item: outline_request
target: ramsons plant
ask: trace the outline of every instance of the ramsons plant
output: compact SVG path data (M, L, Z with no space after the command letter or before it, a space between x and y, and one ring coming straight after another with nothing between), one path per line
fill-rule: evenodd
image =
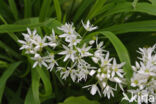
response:
M96 40L90 40L89 43L84 43L81 47L80 43L83 38L80 34L75 31L73 24L66 23L57 29L61 30L63 33L56 36L53 28L51 36L45 36L42 38L38 35L36 30L32 31L27 27L27 34L23 33L24 40L19 40L17 41L23 45L19 50L24 50L26 54L28 54L34 62L33 67L34 68L38 66L40 67L44 67L51 72L55 67L55 72L59 71L62 79L66 79L70 76L73 82L87 81L88 74L92 77L95 76L97 81L93 84L82 87L84 88L88 88L93 96L98 92L99 95L102 96L102 94L109 99L113 96L114 98L114 91L116 91L118 85L122 91L124 96L123 100L126 100L130 102L136 102L140 104L143 102L147 103L150 101L142 99L143 97L151 95L155 96L155 90L156 92L155 86L156 78L155 80L156 72L156 53L155 55L156 43L153 47L147 48L139 48L139 52L142 56L138 58L142 61L140 62L136 62L136 66L132 66L134 72L129 85L135 89L126 90L132 94L130 99L126 94L122 84L125 84L125 86L129 86L126 82L126 78L124 77L125 73L122 68L124 66L125 62L118 64L115 58L110 58L110 52L104 49L104 42L98 42L98 37L96 37ZM93 27L88 19L87 24L82 23L84 28L88 31L92 31L98 28L97 26ZM94 66L89 63L86 59L91 59L95 64ZM55 52L58 46L64 50L60 52ZM66 64L58 64L57 60ZM114 88L111 83L115 84ZM93 49L94 43L96 47ZM59 56L56 60L55 56ZM151 102L153 103L156 101L154 100ZM46 49L48 48L53 50Z
M156 57L155 53L156 47L156 22L155 18L156 14L156 0L0 0L0 104L132 104L151 103L155 104L155 91L156 93L155 82Z

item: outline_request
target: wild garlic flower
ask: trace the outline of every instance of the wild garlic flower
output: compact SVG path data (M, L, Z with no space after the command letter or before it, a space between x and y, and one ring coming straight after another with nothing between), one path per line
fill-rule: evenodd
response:
M57 37L55 36L55 32L53 28L52 30L52 34L50 36L46 36L46 38L47 38L49 42L46 44L49 45L51 47L55 48L56 47L58 42L57 41Z
M82 48L77 48L79 53L80 53L80 56L83 57L92 56L92 54L88 52L91 48L91 46L86 47L86 44L84 44Z
M54 58L54 53L48 53L48 55L44 57L47 59L45 60L48 64L47 70L48 68L51 72L56 64L57 67L58 65L58 64L56 60Z
M24 40L18 40L19 43L23 45L22 46L20 49L21 50L25 50L27 54L35 54L34 46L33 43L34 45L33 40L37 37L36 30L32 31L28 28L27 27L27 32L29 33L25 34L27 33L22 33L23 37L24 35Z
M141 57L139 57L140 61L141 62L136 62L136 65L132 67L134 71L133 76L131 79L131 84L132 88L135 88L127 91L136 95L134 96L136 96L134 100L139 104L143 103L142 102L148 103L148 101L146 102L142 99L141 100L141 96L144 96L148 94L148 98L150 95L154 96L156 95L155 90L156 92L156 86L155 88L156 84L155 85L156 81L156 63L155 65L156 59L155 60L156 55L155 51L156 49L156 45L152 46L154 47L144 48L139 48L139 51L138 51L141 55ZM133 97L129 99L131 99L134 97L132 96ZM142 93L145 92L147 93ZM127 100L130 101L132 100ZM124 95L125 97L125 94Z
M60 27L57 28L65 33L59 36L60 37L64 37L69 36L74 34L75 30L74 26L73 28L73 22L72 24L66 23L64 24L66 25L63 25Z
M83 21L82 20L82 24L84 28L88 31L92 31L97 29L99 27L95 26L95 27L91 24L89 20L88 20L86 24L85 25Z
M46 43L46 37L45 37L42 39L38 34L37 36L34 41L33 39L32 41L35 46L34 49L36 51L40 51L49 44Z
M64 61L67 61L67 59L71 59L74 63L75 57L75 55L76 51L72 48L74 47L71 47L69 48L64 45L63 44L63 48L66 50L59 53L61 55L66 55L64 59Z
M35 54L34 58L33 56L32 59L33 60L35 61L33 65L33 68L35 68L38 64L41 68L42 65L46 67L48 67L48 66L45 61L46 61L44 57L42 57L38 54Z

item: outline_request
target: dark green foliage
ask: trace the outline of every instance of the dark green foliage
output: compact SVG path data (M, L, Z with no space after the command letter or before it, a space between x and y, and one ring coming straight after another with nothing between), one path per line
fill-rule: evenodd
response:
M140 47L145 47L152 46L156 41L156 0L141 0L133 2L133 0L0 0L0 103L3 104L115 104L120 103L123 94L119 91L114 94L118 97L113 98L112 97L113 101L109 100L106 98L101 98L97 95L93 96L88 93L90 92L85 89L81 88L86 85L86 82L76 83L72 83L68 78L65 82L60 78L59 73L53 72L55 71L49 72L44 68L42 69L38 68L32 69L32 63L28 56L24 55L19 49L20 46L17 41L19 38L22 39L21 33L26 31L27 26L32 29L36 28L38 32L42 35L49 35L51 32L52 27L58 35L61 33L57 28L57 27L66 22L74 22L75 27L77 27L80 34L84 34L84 30L81 26L81 20L87 21L88 19L91 20L91 23L99 26L98 31L91 33L87 33L82 43L87 41L91 39L95 35L99 35L103 41L107 44L107 49L111 51L111 56L117 57L119 62L127 62L123 70L127 73L125 76L128 82L132 75L131 62L133 65L137 55L136 50ZM89 78L88 84L92 84L93 79Z

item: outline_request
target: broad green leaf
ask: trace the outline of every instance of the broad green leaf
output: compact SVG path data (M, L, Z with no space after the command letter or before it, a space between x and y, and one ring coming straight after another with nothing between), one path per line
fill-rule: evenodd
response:
M150 32L154 31L152 32L156 31L156 20L146 20L148 21L133 22L123 24L115 25L112 26L101 30L110 31L111 31L116 34L120 34L130 32Z
M8 32L9 35L16 43L18 39L17 37L14 33ZM1 19L3 23L7 25L7 23L5 19L0 15L0 19Z
M21 64L21 62L18 62L10 64L6 70L2 75L0 78L0 102L1 104L3 94L5 87L6 83L8 79L13 73L17 67Z
M58 103L61 104L101 104L99 102L90 100L88 99L84 96L79 96L81 97L70 97L66 99L63 103Z
M40 22L44 21L47 16L47 14L50 9L50 5L52 0L43 0L42 7L41 7L39 20Z
M33 69L31 70L32 82L32 92L34 99L35 104L40 104L39 92L40 78L40 77L37 70L40 70L38 69Z
M41 23L31 24L26 24L20 25L16 24L12 24L8 25L10 24L0 25L0 33L16 32L18 32L25 31L27 27L31 28L35 28L48 25L51 24L53 24L54 27L56 27L55 24L56 23L58 22L54 19L49 19L46 21Z
M31 17L32 7L32 5L31 0L24 0L24 17L26 18Z
M50 79L46 74L44 70L40 68L37 69L37 70L44 85L45 91L45 93L41 95L44 96L48 96L52 95L52 87L51 83L49 79Z
M32 88L29 88L29 89L26 96L24 103L25 104L35 104L35 100L32 92Z
M18 12L15 1L13 0L8 0L11 11L13 15L16 20L18 19Z
M126 3L122 3L115 5L117 6L113 6L115 7L111 9L98 18L95 23L98 23L102 21L105 17L110 16L115 14L125 12L123 13L128 12L137 12L146 13L147 14L156 16L156 6L152 5L149 3L137 3L136 7L134 9L131 2L124 2Z
M87 41L88 41L94 37L92 36L98 35L96 34L101 34L108 38L113 45L118 55L121 62L125 62L126 64L124 66L124 70L126 73L126 75L125 75L127 79L130 79L132 75L132 71L133 72L131 67L131 63L128 52L126 48L123 44L118 38L118 37L113 34L112 32L106 31L98 31L100 32L95 32L90 34L84 38L84 40L80 43L82 44Z
M59 0L53 0L56 12L57 18L57 20L61 22L62 16L61 9L60 5Z

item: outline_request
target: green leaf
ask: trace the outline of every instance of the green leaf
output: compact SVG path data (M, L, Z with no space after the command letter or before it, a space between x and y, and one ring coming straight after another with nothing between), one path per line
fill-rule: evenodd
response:
M85 96L81 96L79 97L70 97L66 99L63 103L58 103L61 104L101 104L96 101L88 100Z
M153 4L151 5L156 5L156 0L148 0Z
M120 34L130 32L149 32L154 31L152 32L156 31L156 20L149 20L147 21L133 22L123 24L115 25L112 26L101 30L110 31L111 31L116 34Z
M14 0L8 0L11 11L13 15L16 20L18 19L18 11L16 7L16 4Z
M51 83L49 79L50 79L46 74L44 70L40 68L37 69L37 70L41 78L41 79L43 82L45 90L45 93L41 96L48 96L52 95L52 88Z
M8 63L2 60L0 60L0 68L7 68L8 67Z
M49 19L46 21L41 23L37 23L33 24L34 23L30 24L25 24L21 25L17 24L9 24L11 25L8 24L0 25L0 33L16 32L18 32L25 31L27 27L32 28L34 28L44 26L51 24L53 24L54 27L56 27L55 24L56 23L58 22L54 19Z
M77 9L77 11L75 15L73 21L74 19L74 23L77 22L80 17L91 3L94 1L92 0L82 0L82 4L81 2L79 9Z
M96 1L92 7L88 14L88 16L87 16L85 21L89 20L87 19L91 20L101 9L106 1L107 0L96 0Z
M4 43L5 42L0 41L0 47L6 51L9 55L12 55L18 59L20 59L21 55L14 50Z
M52 0L43 0L42 7L41 7L39 20L40 22L44 21L47 16L47 14L50 9L50 5Z
M26 18L31 17L32 6L31 1L32 0L24 0L24 17Z
M101 16L96 20L96 24L102 22L105 17L110 16L115 14L125 12L123 13L130 12L137 12L146 13L147 14L156 16L156 6L152 5L149 3L137 3L136 7L134 9L131 2L126 2L124 3L120 3L115 6L113 7L115 8L112 8Z
M32 82L32 93L34 98L34 102L36 102L33 104L40 104L39 92L40 78L40 77L37 70L39 69L33 69L31 70Z
M124 66L124 70L126 74L127 75L125 75L127 79L130 79L133 73L131 66L131 63L128 52L126 48L123 44L118 38L118 37L115 36L112 32L106 31L98 31L100 32L95 32L88 35L87 35L81 43L82 44L87 41L88 41L94 37L92 36L98 35L96 34L101 34L107 37L113 45L118 55L121 62L125 62L126 64Z
M35 100L32 92L32 88L29 88L29 89L26 96L24 104L35 104Z
M11 11L10 10L8 6L4 0L0 0L0 15L1 15L5 18L6 18L7 21L12 21L13 16Z
M59 0L53 0L56 12L57 18L57 20L61 22L62 16L61 9L60 5Z
M3 94L5 87L6 83L8 79L13 73L17 67L21 64L21 62L18 62L10 64L8 68L6 70L2 75L0 78L0 102L1 104Z
M15 61L11 58L3 54L0 54L0 59L6 60L7 61L12 62Z

